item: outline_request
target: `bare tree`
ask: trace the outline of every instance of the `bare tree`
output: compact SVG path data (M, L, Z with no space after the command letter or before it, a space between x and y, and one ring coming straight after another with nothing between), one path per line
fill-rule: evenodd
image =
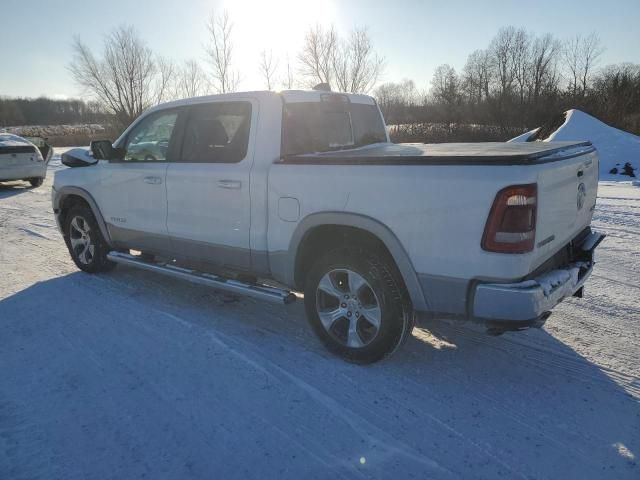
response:
M437 67L432 78L431 96L435 102L436 110L439 114L440 120L449 124L450 129L455 128L454 125L460 121L460 106L462 98L459 79L455 69L447 64L444 64Z
M346 40L340 39L333 26L325 30L318 25L307 32L302 50L298 56L301 67L301 74L306 78L309 85L320 83L336 83L337 90L352 93L361 92L366 93L372 89L384 69L384 59L376 54L369 36L367 30L363 28L355 28Z
M161 59L155 60L152 52L131 26L119 26L105 37L102 57L97 57L77 36L72 44L73 58L68 67L76 83L114 115L116 122L121 127L127 126L148 107L162 100L173 72L169 64Z
M177 71L174 87L174 98L187 98L205 95L209 92L209 85L205 73L196 60L191 59L184 62L183 66Z
M569 75L569 89L574 97L577 96L580 71L580 54L581 36L577 35L569 39L564 44L562 53L564 62Z
M370 38L366 29L354 29L351 33L348 40L340 43L334 52L333 58L336 82L339 90L352 93L368 93L377 81L384 67L384 59L375 53Z
M509 27L501 28L496 36L491 43L490 50L494 60L495 70L495 77L497 84L498 95L500 98L507 97L511 93L515 76L515 67L513 59L513 48L517 33L515 28L511 26Z
M604 53L604 49L601 44L601 41L597 33L593 32L583 39L581 51L581 81L583 94L586 94L587 90L588 82L590 76L593 72L598 63L600 56Z
M226 9L221 16L217 16L213 12L208 20L207 27L210 38L209 46L205 49L213 69L214 87L219 93L231 92L235 91L239 82L239 74L232 68L233 48L232 38L233 26Z
M437 102L451 106L458 102L460 98L459 80L454 68L447 64L444 64L437 67L433 75L431 93L433 97Z
M379 85L375 90L374 95L382 108L386 108L394 106L413 106L419 104L419 96L414 81L409 79L403 79L400 83L389 82Z
M472 104L480 104L483 99L489 98L489 85L492 80L493 64L492 65L493 58L488 50L476 50L470 54L465 65L463 73L463 87L469 99Z
M599 36L593 32L585 37L579 34L565 42L563 51L563 55L569 75L569 88L575 98L578 94L586 96L589 78L593 73L600 57L604 51Z
M334 77L334 57L335 51L338 45L338 36L333 26L326 30L319 24L307 31L302 50L297 56L301 66L300 73L307 79L307 83L311 86L317 83L326 83L331 84Z
M293 88L294 80L290 62L288 53L286 59L286 76L283 83L285 89L291 89Z
M158 74L157 88L156 93L156 103L158 103L172 99L171 85L175 80L177 70L174 63L162 57L158 57L156 62Z
M271 90L274 85L274 79L276 72L278 64L277 60L274 60L272 51L263 50L260 55L260 62L259 67L266 84L267 90Z
M511 55L515 81L517 85L520 104L524 104L528 85L531 84L531 41L531 35L527 33L524 29L519 29L514 32L513 42L511 50Z
M380 85L374 90L374 95L379 105L383 112L388 124L400 123L412 119L412 112L420 104L421 100L414 81L409 79L403 79L400 83L388 82Z
M537 38L533 41L531 54L532 96L535 103L538 100L546 83L554 87L557 85L557 75L555 71L555 65L558 55L561 50L560 43L551 34L547 34Z
M640 64L623 63L616 65L610 65L601 70L592 81L591 103L600 114L602 119L620 126L635 133L640 133Z

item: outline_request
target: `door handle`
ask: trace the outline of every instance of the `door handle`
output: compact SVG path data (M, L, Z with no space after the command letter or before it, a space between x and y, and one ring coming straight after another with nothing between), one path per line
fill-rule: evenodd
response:
M146 176L148 177L144 177L143 181L148 184L159 185L157 184L162 184L162 180L160 177L152 176Z
M218 186L219 188L230 189L240 189L242 185L242 181L232 180L219 180L218 182Z

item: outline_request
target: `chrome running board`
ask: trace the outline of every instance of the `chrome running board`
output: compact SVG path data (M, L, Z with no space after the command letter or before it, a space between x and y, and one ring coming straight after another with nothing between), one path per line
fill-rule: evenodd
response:
M153 272L161 273L166 275L229 292L256 298L282 304L289 304L295 302L296 298L294 294L287 290L256 284L251 284L232 279L180 267L165 263L158 263L146 261L132 255L120 252L112 251L107 256L108 259L116 263L132 266Z

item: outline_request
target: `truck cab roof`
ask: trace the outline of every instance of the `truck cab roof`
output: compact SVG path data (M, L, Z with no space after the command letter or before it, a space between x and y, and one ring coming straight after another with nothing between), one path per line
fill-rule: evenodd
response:
M224 100L230 101L244 99L248 97L257 99L258 101L279 98L286 103L314 102L329 101L346 101L353 103L375 105L376 103L373 97L368 95L337 92L331 92L315 90L285 90L281 91L257 91L235 92L218 94L187 98L160 104L149 109L147 112L162 110L163 109L209 102Z

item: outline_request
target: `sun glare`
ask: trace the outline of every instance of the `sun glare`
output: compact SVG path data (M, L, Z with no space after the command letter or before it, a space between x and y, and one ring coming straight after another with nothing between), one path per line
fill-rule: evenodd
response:
M264 81L257 67L261 51L270 51L278 66L276 84L278 89L282 84L288 61L294 70L296 59L307 31L316 24L326 27L336 23L336 7L333 0L318 0L314 1L284 0L259 1L253 0L225 0L221 6L228 12L233 24L233 48L236 68L242 72L240 82L242 88L255 89L264 88Z
M335 6L332 0L317 0L312 2L295 0L273 0L269 1L249 0L226 0L223 5L233 20L239 49L254 49L257 43L264 49L271 49L279 54L289 51L293 53L309 27L318 24L326 26L330 25L334 19Z

